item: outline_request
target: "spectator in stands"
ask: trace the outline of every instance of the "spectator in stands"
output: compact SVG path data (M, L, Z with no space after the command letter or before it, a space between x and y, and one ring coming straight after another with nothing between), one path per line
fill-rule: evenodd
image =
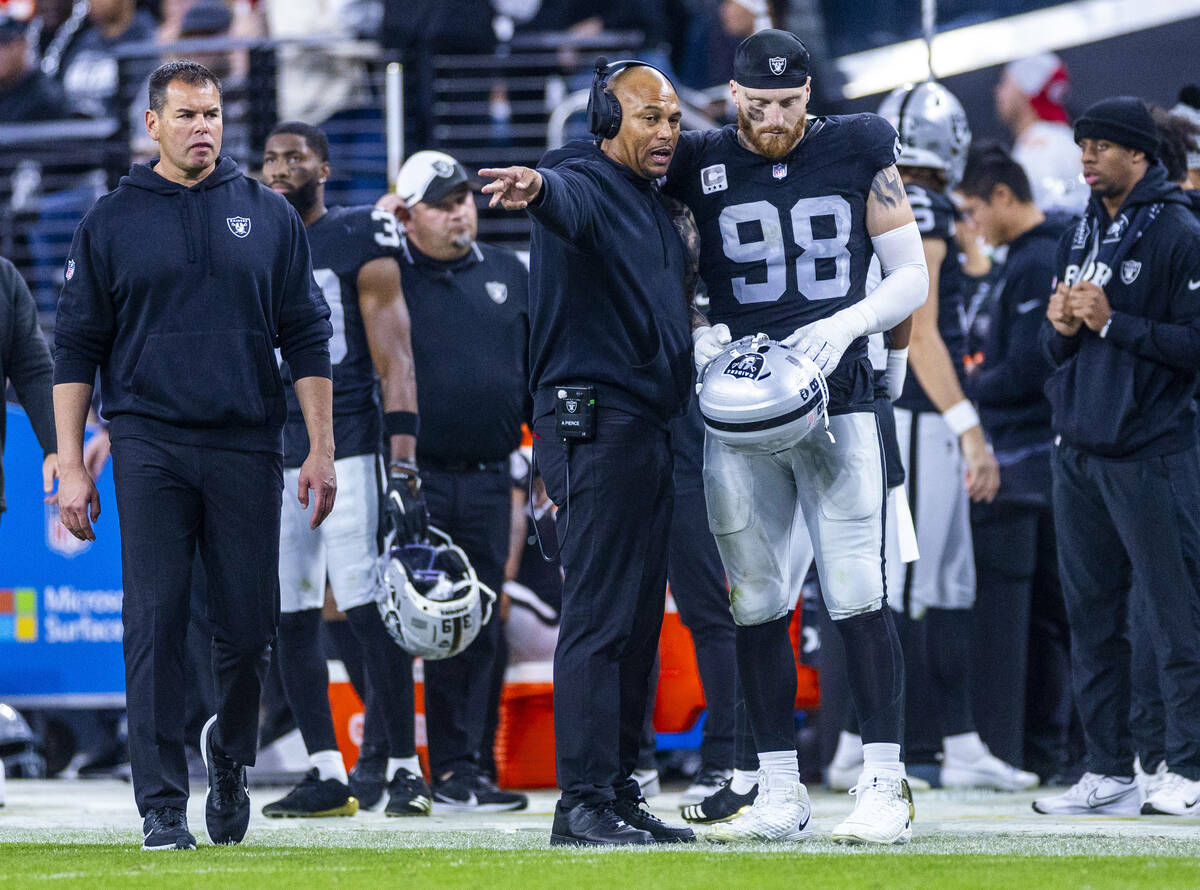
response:
M49 496L57 475L56 437L52 405L52 364L49 350L38 324L36 306L27 286L13 264L6 259L0 257L0 389L10 380L27 415L44 453L43 472L44 489ZM0 515L5 509L3 465L0 461ZM6 420L6 414L0 411L0 457L2 457Z
M1081 213L1088 200L1088 190L1080 174L1080 151L1074 141L1064 104L1069 85L1068 71L1060 58L1052 53L1043 54L1014 61L1006 66L995 91L995 105L997 114L1014 136L1013 156L1025 170L1031 184L1035 204L1044 211L1069 211L1072 215Z
M1177 105L1170 109L1172 114L1183 118L1200 127L1200 86L1189 84L1180 89ZM1193 139L1187 155L1186 164L1189 172L1188 177L1188 182L1185 188L1200 189L1200 139Z
M30 49L27 37L28 23L0 11L0 123L31 122L64 118L68 116L65 96L59 86L30 63Z
M153 43L158 25L149 12L137 9L136 0L90 0L88 7L88 26L61 67L63 86L77 111L91 117L117 116L122 110L118 63L115 53L118 49L137 44ZM155 65L153 56L131 63L126 77L134 88L128 91L131 99L134 91L142 85Z
M734 51L743 39L764 28L773 27L766 0L722 0L714 9L697 14L692 23L689 44L681 65L681 78L690 86L700 89L716 86L725 86L732 77Z

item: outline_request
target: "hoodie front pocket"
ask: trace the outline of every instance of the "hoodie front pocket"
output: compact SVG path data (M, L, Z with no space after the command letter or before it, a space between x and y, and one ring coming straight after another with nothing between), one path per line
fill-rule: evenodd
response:
M267 420L267 398L279 394L279 384L271 351L263 333L251 330L158 333L149 336L134 369L131 388L138 403L139 412L161 420L187 426L262 426Z

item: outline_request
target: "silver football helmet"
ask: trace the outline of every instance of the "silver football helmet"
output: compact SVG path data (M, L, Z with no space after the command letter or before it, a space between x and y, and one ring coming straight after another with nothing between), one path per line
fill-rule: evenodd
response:
M392 539L385 545L383 594L378 604L384 623L396 643L412 654L427 660L445 659L457 655L470 645L490 619L496 594L479 580L467 557L448 535L429 525L427 541L392 547Z
M799 352L770 339L764 333L739 339L730 345L704 368L700 379L699 406L708 433L731 449L743 453L768 454L786 450L823 425L827 432L829 392L824 376L813 361Z
M38 749L36 737L25 718L16 710L7 704L0 702L0 758L5 772L9 777L34 778L44 778L46 774L46 763Z
M897 163L903 166L932 168L943 172L952 188L961 179L971 139L966 113L958 99L940 83L929 81L897 87L880 105L878 114L888 120L899 133L900 154Z

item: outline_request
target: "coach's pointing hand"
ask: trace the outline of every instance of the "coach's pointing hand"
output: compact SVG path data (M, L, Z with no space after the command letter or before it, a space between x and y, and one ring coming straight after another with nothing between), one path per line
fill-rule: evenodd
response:
M496 207L499 203L507 210L518 210L523 209L540 194L542 186L542 176L535 170L527 167L516 166L512 167L480 169L478 175L495 180L483 186L482 192L491 195L489 207Z

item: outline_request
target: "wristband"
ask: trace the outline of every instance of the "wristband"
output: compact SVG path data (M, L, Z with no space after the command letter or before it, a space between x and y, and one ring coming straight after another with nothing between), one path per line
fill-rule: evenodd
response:
M1106 338L1112 323L1112 317L1111 314L1108 320L1107 320L1098 332L1098 336L1101 338Z
M958 437L967 431L980 424L979 417L972 403L964 398L941 415L955 436Z
M419 417L417 413L410 411L386 411L383 415L383 429L386 436L400 435L410 435L416 437L419 429Z

